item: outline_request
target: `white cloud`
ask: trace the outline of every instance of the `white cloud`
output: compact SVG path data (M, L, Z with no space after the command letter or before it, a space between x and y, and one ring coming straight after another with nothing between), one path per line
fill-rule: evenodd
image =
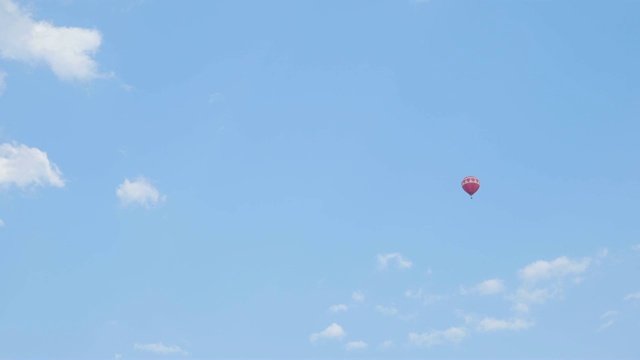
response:
M492 332L509 330L514 331L527 329L535 325L534 321L529 321L519 317L514 317L507 319L498 319L491 317L487 317L485 316L481 317L474 314L468 314L461 311L457 314L463 318L467 326L474 326L478 332Z
M607 248L603 248L599 250L598 250L595 255L593 261L594 265L601 265L608 256L609 254L609 249ZM579 277L576 279L573 280L581 283L582 279L583 278Z
M513 310L518 312L525 313L529 312L529 307L527 304L521 303L517 303L513 306Z
M600 316L601 320L605 321L599 328L600 331L605 329L613 325L616 317L618 313L619 312L610 310L611 311L607 311Z
M365 301L365 297L363 293L360 291L356 291L352 293L352 299L354 302L361 303Z
M521 287L516 290L515 298L518 304L542 304L558 295L560 291L558 287L546 288L540 288L532 289L525 287Z
M459 309L455 311L456 315L464 320L465 325L469 325L478 321L476 315L468 313Z
M129 0L125 2L124 2L123 6L120 9L121 12L128 13L133 11L137 8L141 6L147 2L149 2L149 0ZM73 1L71 0L66 0L69 1Z
M122 354L118 353L117 352L114 356L115 359L120 359L122 358Z
M313 333L310 337L310 341L313 343L321 339L338 339L342 338L347 335L344 330L339 324L333 323L321 332L317 333Z
M103 76L98 71L98 65L92 57L100 47L102 39L99 31L92 29L87 29L76 27L59 27L45 21L35 21L29 12L11 0L0 0L0 56L6 59L16 60L32 64L41 63L46 63L58 77L64 80L90 80Z
M208 101L210 104L215 102L219 102L224 100L224 98L222 94L218 92L215 92L209 96L209 101Z
M590 258L585 258L581 260L574 260L570 259L565 256L561 256L551 261L540 260L530 264L520 270L520 275L523 280L531 283L554 278L560 278L571 275L578 275L586 271L590 264Z
M149 207L165 200L166 196L160 194L158 190L146 179L141 176L132 182L127 179L126 178L122 184L120 184L116 190L117 195L123 205L129 205L136 204Z
M466 329L458 327L452 327L445 330L434 330L422 333L409 333L409 342L414 345L428 347L445 343L460 343L467 335Z
M46 153L34 147L29 147L23 144L9 143L0 144L0 187L5 187L16 186L22 188L30 186L45 186L64 187L65 183L62 177L62 174L55 164L50 162Z
M390 254L380 255L377 256L379 267L382 269L386 269L390 261L396 260L396 264L398 268L403 269L407 269L412 267L412 262L404 258L401 254L397 253L388 253Z
M408 298L415 298L413 299L421 298L423 293L423 291L421 288L416 291L410 290L406 290L405 292L405 296Z
M600 250L599 250L596 255L599 258L606 258L608 256L609 252L608 248L604 248Z
M347 350L363 350L367 348L368 346L368 344L366 342L362 341L351 341L353 342L348 342L345 346Z
M481 320L478 325L477 330L483 332L495 331L504 330L521 330L526 329L531 327L535 324L532 322L517 318L513 318L508 320L497 319L488 317Z
M592 262L590 258L586 257L580 260L572 259L562 256L550 261L539 260L528 265L519 270L519 275L521 280L521 284L516 290L514 294L509 295L510 300L515 301L514 309L522 313L528 312L531 304L544 304L547 300L558 298L562 296L565 288L567 286L565 281L568 277L573 284L580 284L583 280L582 274L588 269ZM600 259L607 255L607 250L601 250L597 256L595 263Z
M631 248L633 251L637 251L640 252L640 244L635 244L631 246Z
M337 304L339 305L334 305L329 307L328 311L334 313L342 311L346 311L348 310L348 306L344 304Z
M393 307L386 307L379 305L375 307L377 311L384 315L394 315L398 313L398 312L397 308Z
M1 219L0 220L0 227L4 227L5 225L4 221Z
M410 290L406 290L404 294L407 298L423 300L422 301L424 305L428 305L438 301L443 300L449 297L445 295L427 294L425 293L422 288L421 288L416 291Z
M613 325L615 321L614 319L609 319L609 320L602 324L599 328L600 332L601 331Z
M134 349L163 355L169 355L174 354L187 355L188 353L177 346L169 346L162 344L164 343L158 342L160 343L140 344L138 343L134 344Z
M640 290L639 292L633 293L628 295L624 297L624 300L640 300Z
M499 293L505 291L505 285L501 279L491 279L483 282L475 286L475 290L482 295L490 295Z
M133 85L125 83L123 83L120 86L124 91L129 92L134 92L136 89Z
M391 349L394 345L393 341L389 340L384 340L378 347L382 350L384 350Z
M6 89L6 80L7 74L4 72L0 71L0 95L1 97L4 93Z
M464 295L468 293L476 293L482 295L492 295L500 293L505 291L505 286L503 280L499 279L490 279L476 285L470 289L465 289L461 287L460 292Z

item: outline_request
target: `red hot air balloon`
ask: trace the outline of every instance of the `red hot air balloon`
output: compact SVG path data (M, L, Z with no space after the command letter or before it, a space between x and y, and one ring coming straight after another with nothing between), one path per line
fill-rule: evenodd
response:
M464 191L468 193L471 197L472 200L473 198L473 194L477 192L480 187L480 183L479 179L473 176L468 176L463 179L461 184Z

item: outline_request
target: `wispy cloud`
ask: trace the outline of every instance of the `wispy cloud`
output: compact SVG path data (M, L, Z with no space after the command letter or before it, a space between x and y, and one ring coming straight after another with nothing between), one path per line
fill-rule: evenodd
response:
M216 92L210 95L209 94L209 98L208 103L210 104L223 101L224 99L224 95L223 97L222 93Z
M616 319L618 312L616 311L610 310L602 314L600 318L603 322L599 328L598 330L601 331L613 325Z
M126 2L125 2L121 8L120 9L121 12L127 13L131 12L142 5L150 1L148 0L130 0Z
M311 334L310 339L311 342L314 343L321 339L340 339L346 336L346 332L344 330L339 324L333 323L322 331L320 332Z
M379 255L377 256L378 264L381 269L386 269L391 261L395 261L397 267L401 269L407 269L412 267L413 263L407 259L404 258L401 254L397 253L388 253L390 254Z
M406 290L404 294L406 298L414 299L418 299L422 301L424 305L428 305L436 302L442 300L449 298L447 295L429 294L425 292L421 288L417 290Z
M358 350L363 350L367 348L368 348L368 344L366 342L362 341L351 341L353 342L348 342L345 346L347 350L351 351Z
M126 205L140 205L146 207L152 206L164 201L167 197L161 194L148 180L143 177L140 177L133 181L125 178L124 182L117 187L116 194L120 200L121 204Z
M518 318L505 319L498 319L487 317L480 321L478 325L477 330L481 332L486 332L506 330L520 330L527 329L535 325L533 322Z
M476 285L469 289L465 289L464 287L461 287L460 292L464 295L468 294L491 295L497 294L505 291L506 289L503 280L499 279L490 279Z
M136 90L135 86L126 83L122 83L120 86L123 90L130 93L136 91Z
M517 289L515 296L520 304L542 304L558 295L560 289L556 286L552 286L547 288L538 288L532 289L525 287L521 287Z
M470 326L473 324L478 322L478 316L474 315L475 314L468 313L460 309L459 309L455 311L455 312L457 316L458 317L463 319L465 325Z
M0 187L9 187L14 186L22 188L33 186L45 186L64 187L65 183L62 177L62 174L56 165L49 161L47 153L35 147L29 147L23 144L5 143L0 146Z
M524 303L517 303L513 305L512 310L517 311L515 312L525 313L529 312L529 305L528 305Z
M423 293L423 292L422 288L419 289L415 291L413 290L406 290L404 294L405 294L405 297L414 299L418 299L422 297Z
M352 294L352 300L357 303L362 303L365 301L365 297L363 293L360 291L354 291Z
M596 258L602 259L607 257L609 255L609 251L608 248L603 248L599 250L596 255Z
M332 313L342 312L346 312L348 310L348 306L344 304L340 304L336 305L333 305L329 307L328 311Z
M15 2L11 0L0 0L0 56L6 59L16 60L32 64L41 63L46 63L58 77L64 80L91 80L105 75L99 73L97 63L93 57L101 45L102 38L100 32L94 29L87 29L75 27L59 27L45 21L36 21L26 9L22 8Z
M590 258L585 258L581 260L572 260L565 256L562 256L550 261L539 260L527 266L520 270L520 275L523 280L531 283L554 278L559 278L574 275L578 275L586 271L590 264Z
M177 346L169 346L165 345L161 342L157 343L141 344L138 343L134 344L134 349L153 353L163 355L187 355L188 353Z
M398 309L394 307L386 307L381 305L377 305L375 310L384 315L395 315L398 313Z
M581 276L589 267L592 261L588 256L580 260L570 258L563 256L550 261L540 260L532 263L519 270L519 275L521 282L520 286L516 290L510 297L515 303L515 309L521 312L527 312L531 304L542 304L551 299L561 297L566 286L566 279L571 279L574 284L579 284L582 280Z
M635 244L631 246L631 248L633 251L637 251L640 252L640 244Z
M0 220L0 227L4 227L5 225L4 221L1 219Z
M640 300L640 291L638 292L632 293L624 297L624 300Z
M4 93L6 89L6 80L7 74L4 72L0 71L0 95L1 97Z
M377 347L382 350L386 350L390 349L394 347L394 345L393 341L389 340L385 340Z
M428 347L445 343L459 343L469 334L465 328L457 327L452 327L445 330L436 330L420 333L409 333L409 342L414 345Z

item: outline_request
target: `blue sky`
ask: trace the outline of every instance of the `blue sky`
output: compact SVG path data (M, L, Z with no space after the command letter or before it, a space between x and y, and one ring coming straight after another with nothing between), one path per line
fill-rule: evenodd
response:
M313 358L631 358L640 352L640 231L638 225L640 132L639 3L590 1L226 1L62 0L34 1L0 0L0 359ZM459 185L466 175L478 176L482 186L472 201Z

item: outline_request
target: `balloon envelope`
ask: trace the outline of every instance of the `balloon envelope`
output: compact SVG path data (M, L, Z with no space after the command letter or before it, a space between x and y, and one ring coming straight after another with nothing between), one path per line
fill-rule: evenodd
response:
M466 176L462 181L462 186L463 190L469 194L471 196L477 192L480 187L480 183L479 179L473 176Z

